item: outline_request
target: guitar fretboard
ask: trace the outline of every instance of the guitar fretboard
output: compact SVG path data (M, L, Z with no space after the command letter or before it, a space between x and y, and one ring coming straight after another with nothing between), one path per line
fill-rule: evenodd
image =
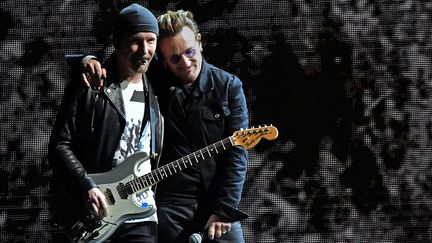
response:
M190 167L194 164L209 158L233 146L233 143L230 137L224 139L183 157L172 162L164 165L154 170L149 173L142 176L136 178L126 183L123 188L129 196L130 195L136 192L148 187L154 185L162 180L183 170Z

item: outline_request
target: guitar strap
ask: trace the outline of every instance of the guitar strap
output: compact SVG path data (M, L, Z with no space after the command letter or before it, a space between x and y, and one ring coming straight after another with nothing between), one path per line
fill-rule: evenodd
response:
M141 136L144 129L145 125L145 122L149 121L149 108L150 104L149 99L149 87L147 79L145 74L143 74L143 78L144 94L145 97L144 98L145 106L143 122L140 130L140 134ZM153 133L153 131L150 132Z
M155 137L156 129L155 130L156 124L152 124L152 121L155 121L154 114L155 116L155 112L150 112L150 105L153 104L154 100L154 95L152 90L147 79L147 75L143 74L144 96L145 94L145 108L144 112L143 125L141 127L140 134L142 135L143 129L144 131L145 124L144 122L149 122L150 128L151 138L150 142L151 144L151 148L150 153L155 153L156 145L156 141Z

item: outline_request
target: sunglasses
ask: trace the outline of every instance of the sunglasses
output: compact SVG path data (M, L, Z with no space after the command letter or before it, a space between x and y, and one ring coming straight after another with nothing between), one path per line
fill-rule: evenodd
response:
M173 64L178 64L181 59L182 54L183 55L188 58L191 58L195 56L196 54L196 49L192 47L191 47L187 49L183 52L184 53L172 55L169 59L169 62Z

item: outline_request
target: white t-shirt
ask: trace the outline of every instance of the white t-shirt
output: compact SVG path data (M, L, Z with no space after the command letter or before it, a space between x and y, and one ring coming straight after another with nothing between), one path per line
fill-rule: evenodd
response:
M120 141L119 146L114 155L114 161L115 165L119 165L126 158L137 152L145 152L148 156L150 153L150 124L146 121L142 134L140 133L143 122L145 106L145 98L142 81L138 83L129 83L126 79L120 83L124 104L126 119L126 125ZM144 208L149 207L156 207L154 197L154 192L150 189L143 192L138 192L132 195L132 199L136 206ZM135 176L138 177L151 172L151 166L150 159L137 166L134 172ZM156 213L149 217L142 219L129 220L125 223L148 221L157 221Z

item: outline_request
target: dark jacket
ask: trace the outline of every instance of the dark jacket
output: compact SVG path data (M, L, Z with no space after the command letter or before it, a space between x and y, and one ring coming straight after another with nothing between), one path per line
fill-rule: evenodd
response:
M207 63L203 59L202 69L191 95L184 99L178 105L178 96L184 95L184 89L174 76L170 75L166 77L154 79L160 83L154 85L159 98L161 109L165 119L164 151L161 164L180 158L232 135L236 131L248 127L248 114L246 101L241 82L236 76ZM195 169L185 170L183 176L169 178L159 183L156 192L156 199L159 206L173 202L178 202L182 192L188 192L187 184L195 187L196 181L200 181L199 189L203 193L197 197L208 199L205 203L210 213L214 213L233 221L244 219L247 215L237 210L240 200L247 167L247 151L240 147L232 147L216 156L201 162ZM193 177L201 177L197 179L190 179ZM188 198L187 194L184 198Z
M87 175L91 173L99 173L108 171L113 168L113 157L119 143L126 124L122 95L117 71L116 71L113 58L109 58L105 64L110 75L102 89L96 90L82 86L81 82L72 79L66 89L62 103L57 115L56 121L51 136L49 146L49 161L53 171L52 185L54 191L70 189L79 190L83 193L96 186L93 180ZM161 154L163 131L163 119L160 112L158 103L151 87L146 80L144 84L144 91L148 98L150 113L152 138L151 143L151 150L152 165L155 166Z

